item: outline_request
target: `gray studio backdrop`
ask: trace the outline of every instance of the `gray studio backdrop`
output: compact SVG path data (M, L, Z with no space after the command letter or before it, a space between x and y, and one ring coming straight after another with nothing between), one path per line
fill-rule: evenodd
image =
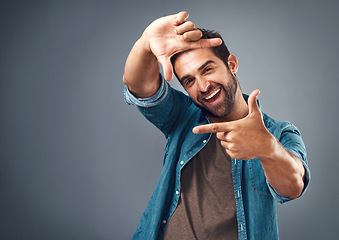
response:
M257 88L261 90L260 98L263 110L276 119L292 121L300 129L306 143L312 176L311 186L303 198L278 207L280 233L281 239L335 239L338 235L338 154L338 72L339 54L338 1L228 1L224 0L198 1L118 1L0 1L0 211L0 239L6 240L25 239L130 239L160 175L165 141L164 137L132 107L124 104L122 78L125 60L131 48L146 26L158 17L186 10L190 12L190 19L200 27L218 30L224 37L230 49L238 58L240 67L237 75L244 92L248 93ZM178 86L175 79L171 84Z

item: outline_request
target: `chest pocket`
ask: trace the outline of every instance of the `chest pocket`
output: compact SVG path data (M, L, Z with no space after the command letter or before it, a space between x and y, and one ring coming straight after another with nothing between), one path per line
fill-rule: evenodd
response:
M247 160L248 164L249 171L250 177L250 183L252 190L252 191L256 192L260 194L269 195L271 195L267 185L266 180L265 174L259 159L256 158L248 161Z

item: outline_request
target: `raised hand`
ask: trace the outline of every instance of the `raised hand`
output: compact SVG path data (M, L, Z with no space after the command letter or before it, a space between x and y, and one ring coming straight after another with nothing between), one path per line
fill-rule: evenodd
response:
M236 121L219 123L213 123L211 124L198 126L193 129L193 132L197 134L204 133L216 133L217 138L221 140L221 144L226 150L229 156L236 159L248 160L254 158L265 158L270 156L273 151L272 148L275 142L275 138L269 133L264 124L262 119L262 115L256 100L260 90L255 90L250 95L248 99L249 112L246 117Z
M219 46L222 42L220 38L212 39L200 39L202 35L201 31L195 28L195 23L186 20L190 14L184 11L177 14L160 18L151 23L145 30L144 35L147 40L146 44L146 48L154 54L161 65L162 65L165 79L168 81L172 80L173 74L173 69L170 58L177 53L190 49Z

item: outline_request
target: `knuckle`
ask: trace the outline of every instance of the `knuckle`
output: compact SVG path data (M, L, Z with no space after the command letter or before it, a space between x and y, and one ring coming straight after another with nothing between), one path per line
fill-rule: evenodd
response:
M216 126L212 126L212 132L216 133L218 131L218 127Z
M182 38L185 42L188 38L188 34L186 33L185 33L183 35L182 33Z
M204 41L202 40L199 41L200 48L203 48L204 46Z
M233 152L228 149L225 149L227 154L232 158L234 158L234 156Z
M227 143L227 148L230 152L231 151L234 149L233 144L229 143L228 145Z

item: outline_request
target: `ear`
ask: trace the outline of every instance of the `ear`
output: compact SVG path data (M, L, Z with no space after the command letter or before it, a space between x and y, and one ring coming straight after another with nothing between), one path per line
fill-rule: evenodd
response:
M232 54L231 53L228 57L228 66L231 72L234 74L237 72L238 68L238 62L236 56Z

